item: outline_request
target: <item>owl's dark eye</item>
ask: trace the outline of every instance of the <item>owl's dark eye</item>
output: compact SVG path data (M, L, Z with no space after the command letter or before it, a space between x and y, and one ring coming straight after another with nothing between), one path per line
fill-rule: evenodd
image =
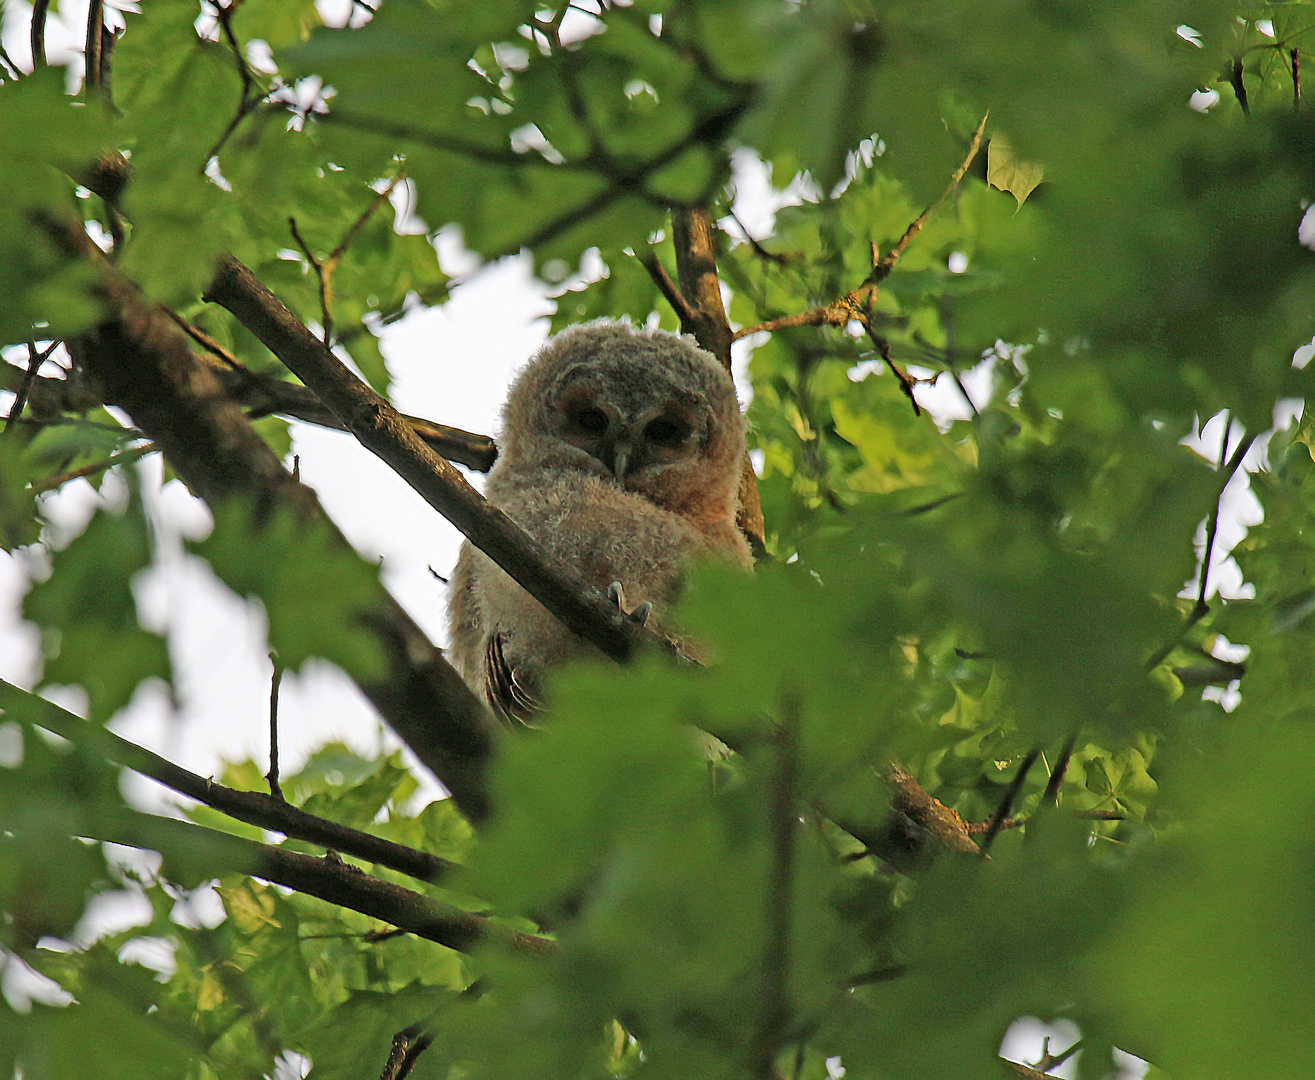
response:
M645 429L645 435L648 440L662 446L673 446L679 444L688 434L689 430L687 426L667 418L659 418L650 422Z
M572 413L571 420L576 428L588 434L600 434L606 431L608 424L608 419L605 413L596 408L584 408Z

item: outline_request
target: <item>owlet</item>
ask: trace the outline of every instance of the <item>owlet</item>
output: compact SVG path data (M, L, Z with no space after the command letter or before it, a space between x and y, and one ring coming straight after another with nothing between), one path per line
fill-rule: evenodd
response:
M661 331L644 331L622 322L600 321L568 328L551 339L514 379L504 409L499 459L487 478L486 496L533 537L619 603L634 602L637 618L650 609L658 629L680 583L682 568L694 557L713 556L747 567L752 563L749 548L736 523L739 487L745 450L744 424L729 373L690 339ZM450 656L469 685L500 714L521 719L536 707L540 678L546 667L591 648L568 630L488 558L467 542L460 551L452 583Z

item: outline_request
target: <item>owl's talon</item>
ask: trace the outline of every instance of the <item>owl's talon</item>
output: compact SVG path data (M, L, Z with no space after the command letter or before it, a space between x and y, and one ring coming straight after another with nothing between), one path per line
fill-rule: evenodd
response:
M653 605L649 602L642 602L629 611L626 610L624 589L620 581L613 581L607 586L606 595L624 617L640 627L645 626Z

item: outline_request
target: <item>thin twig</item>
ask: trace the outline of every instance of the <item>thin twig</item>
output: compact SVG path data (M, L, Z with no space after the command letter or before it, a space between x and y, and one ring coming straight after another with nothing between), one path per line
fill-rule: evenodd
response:
M30 30L30 39L33 67L34 72L46 66L47 62L45 47L45 34L50 0L33 0L32 20Z
M1065 811L1070 816L1080 820L1121 822L1127 819L1126 814L1116 811L1094 810ZM1003 819L1000 825L1000 831L1016 829L1026 826L1033 819L1034 815L1010 816ZM985 834L990 826L990 820L970 823L966 826L968 834L975 836Z
M783 266L787 265L791 260L789 256L768 251L749 231L736 214L733 208L727 210L728 216L734 221L744 241L748 243L753 251L763 260Z
M1208 519L1204 549L1201 558L1200 579L1197 596L1192 609L1177 634L1168 642L1155 651L1145 664L1145 670L1150 671L1159 666L1190 631L1211 610L1207 600L1209 570L1218 529L1223 495L1254 441L1255 435L1244 435L1227 461L1219 470L1222 476L1211 513ZM1225 416L1224 431L1220 454L1221 462L1226 452L1231 420Z
M1243 78L1243 63L1241 57L1235 57L1231 63L1227 75L1228 79L1233 90L1244 117L1250 119L1250 112L1248 98Z
M20 416L25 406L34 380L41 365L61 342L54 341L46 349L38 352L34 341L28 340L29 362L17 390L6 419L4 431L6 435Z
M226 40L241 82L241 95L244 108L253 94L254 86L250 70L231 25L232 18L241 0L231 0L233 2L216 4L216 15L218 24Z
M864 313L861 323L866 333L888 368L898 380L902 391L909 400L916 416L921 416L922 410L914 394L915 381L895 364L891 356L890 345L886 338L876 332L872 325L870 306Z
M1066 774L1076 742L1077 736L1076 732L1068 737L1062 746L1042 797L1042 804L1058 805L1059 792Z
M385 188L375 191L375 196L344 234L341 240L325 261L327 272L332 274L356 235L378 208L389 200L394 190L406 177L405 171L401 171L389 181Z
M232 17L241 0L232 0L227 4L216 4L217 21L232 56L241 84L241 90L238 108L230 118L223 131L204 157L203 167L219 154L241 122L256 109L268 94L258 88L231 24Z
M689 302L676 286L661 263L655 252L650 249L636 255L639 261L680 320L682 327L693 324L698 317Z
M85 96L89 98L102 89L102 70L101 63L104 23L104 13L103 0L90 0L88 8L84 55L85 61L84 88Z
M1294 110L1300 109L1301 101L1300 58L1300 49L1295 47L1290 50L1293 91L1293 104Z
M304 256L316 274L318 282L318 291L321 310L322 341L326 349L332 348L331 284L329 275L324 266L313 252L299 231L295 217L290 216L288 220L291 233Z
M214 872L237 871L354 911L455 950L467 952L483 941L498 942L518 954L544 957L556 953L557 942L538 935L512 929L485 916L475 914L366 873L334 856L316 857L210 829L184 821L130 811L111 822L88 820L78 831L89 838L162 853L166 871L175 852L208 851Z
M1028 773L1039 756L1039 750L1033 749L1026 754L1015 775L1006 789L999 806L989 822L980 847L982 858L987 856L1022 787Z
M871 970L852 977L846 981L846 987L852 989L860 986L876 984L893 980L904 976L908 971L907 965L900 963L895 963Z
M3 44L0 44L0 62L7 70L9 77L15 80L21 78L23 74L4 48Z
M223 361L228 367L239 368L240 364L234 355L198 327L186 320L170 308L167 313L173 322L206 350Z
M154 443L148 442L139 446L127 448L98 461L78 468L62 472L33 484L31 489L38 494L54 490L74 480L98 474L116 466L127 465L161 449Z
M281 801L287 801L280 786L278 712L280 687L284 671L276 653L270 652L270 659L273 664L269 702L270 749L269 756L270 764L266 779L269 785L270 794Z
M1221 467L1224 477L1207 525L1205 547L1202 558L1201 574L1196 606L1203 616L1208 610L1207 600L1210 565L1221 513L1222 497L1227 486L1254 441L1254 435L1248 435L1241 439L1233 454ZM1230 416L1224 415L1220 462L1224 463L1232 421Z
M983 117L973 135L965 156L942 191L906 229L898 242L883 256L877 259L874 245L872 270L858 287L839 299L810 311L771 320L736 331L735 340L760 332L768 332L795 327L824 325L843 326L871 304L875 288L889 275L913 239L922 229L931 215L958 186L979 151L989 112Z
M878 284L888 276L912 240L923 227L933 211L957 188L979 150L989 115L989 110L983 116L971 139L967 153L940 194L908 227L897 243L877 262L868 278L868 284Z

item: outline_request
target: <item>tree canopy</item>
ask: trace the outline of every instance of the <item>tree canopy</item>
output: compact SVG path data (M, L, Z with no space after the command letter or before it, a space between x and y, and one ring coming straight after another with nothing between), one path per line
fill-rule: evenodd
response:
M58 1004L0 995L0 1077L644 1077L860 1078L1034 1076L1060 1065L1101 1078L1118 1046L1174 1079L1304 1075L1312 1055L1315 693L1315 428L1302 406L1315 328L1315 126L1302 100L1301 57L1315 27L1310 0L995 4L792 0L355 1L335 26L308 0L151 3L123 15L91 2L81 63L47 64L45 0L36 2L29 33L35 64L0 54L0 382L8 408L0 443L0 538L49 562L21 603L44 648L36 686L0 685L0 964L34 969L66 992ZM489 437L394 411L379 336L391 322L448 296L432 236L452 226L485 261L524 252L559 293L553 328L606 315L684 330L721 359L751 349L750 451L742 525L760 554L754 575L692 570L679 619L716 659L691 668L486 505L459 469L486 471L497 451ZM145 683L172 685L169 642L141 619L132 581L160 555L135 462L156 453L215 518L192 554L265 611L279 672L321 657L339 666L452 797L421 806L399 753L372 761L330 745L292 776L245 761L208 780L114 734L113 721ZM609 657L562 671L540 727L512 732L497 726L289 466L292 419L349 430L560 618ZM48 527L47 493L116 474L126 487L71 539ZM1010 1024L1027 1016L1072 1022L1082 1039L1023 1066L998 1057ZM792 196L763 236L737 216L737 181L755 160ZM95 899L126 888L149 898L148 922L72 943ZM143 810L123 793L128 769L179 794L176 817ZM1230 493L1248 483L1264 514L1229 551ZM225 917L199 926L179 900L215 881ZM405 189L423 229L397 229L390 197ZM62 710L45 691L80 687L87 715ZM144 942L166 943L168 963L142 963Z

